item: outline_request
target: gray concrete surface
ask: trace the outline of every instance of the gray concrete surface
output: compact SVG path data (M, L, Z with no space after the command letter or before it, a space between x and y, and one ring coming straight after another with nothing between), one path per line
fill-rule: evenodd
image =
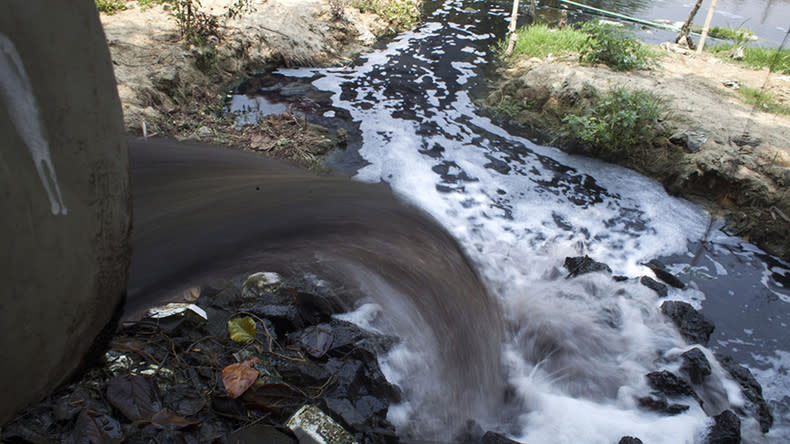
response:
M21 407L40 398L74 371L102 328L107 325L126 288L129 263L130 204L127 148L123 132L121 111L109 55L93 0L3 0L0 16L0 210L0 382L0 425Z

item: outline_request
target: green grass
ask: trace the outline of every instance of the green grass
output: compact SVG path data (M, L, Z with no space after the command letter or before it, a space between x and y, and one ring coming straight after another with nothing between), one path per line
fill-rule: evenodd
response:
M771 113L778 114L790 115L790 106L780 104L775 101L775 96L773 93L766 91L741 85L738 91L740 94L743 101L748 104L756 106L760 110Z
M549 28L547 25L539 24L529 26L520 28L516 31L518 38L511 56L522 56L543 58L550 54L559 55L563 55L579 53L588 37L588 35L578 30L570 28L565 28L561 30ZM507 45L507 39L500 41L497 48L500 55L503 55Z
M622 156L638 156L650 147L656 139L665 136L667 131L661 122L669 118L669 111L665 101L650 91L644 90L630 90L616 85L605 94L595 97L590 106L586 106L571 113L563 119L562 133L574 143L588 147L591 151L605 158L616 158Z
M754 34L751 30L741 27L734 28L728 27L715 26L708 29L708 36L719 39L727 40L731 40L737 43L746 42L754 39ZM703 29L701 26L695 25L691 25L691 31L697 33L701 33Z
M655 65L657 52L613 27L595 22L589 22L578 28L553 29L543 24L534 24L517 30L517 41L511 57L523 56L543 58L551 54L558 56L573 54L579 54L579 59L582 63L593 64L605 64L617 71L627 71L639 69L648 69ZM497 44L497 53L503 58L507 42L507 37Z
M786 74L790 74L790 49L783 49L781 52L776 49L760 47L744 47L744 58L741 60L734 60L729 57L730 52L734 49L735 45L718 45L714 46L708 46L704 49L723 59L731 62L744 64L759 69L766 67L772 68L773 72L781 72Z
M98 11L109 15L113 14L119 11L126 10L127 8L123 0L94 0Z
M350 5L358 9L362 12L371 12L377 15L389 23L391 28L396 31L411 29L419 22L421 12L420 9L414 0L351 0Z

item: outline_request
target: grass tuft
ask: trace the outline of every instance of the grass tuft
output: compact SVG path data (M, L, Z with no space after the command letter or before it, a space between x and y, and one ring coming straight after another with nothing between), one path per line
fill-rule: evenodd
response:
M517 41L512 54L514 56L518 56L537 57L542 58L552 54L556 56L579 53L588 37L585 33L575 29L567 28L561 30L549 28L546 24L536 24L527 27L523 27L517 30ZM507 38L499 42L497 50L500 56L503 56L507 45Z
M126 10L127 8L123 0L94 0L98 11L110 15L116 13L116 12Z
M750 88L742 84L738 90L743 101L748 104L755 106L762 111L777 114L790 115L790 107L776 102L774 93L755 88Z
M706 50L727 61L744 64L759 69L766 67L770 68L775 72L781 72L785 74L790 74L790 49L785 49L781 50L761 47L744 47L744 58L740 60L734 60L730 58L730 54L736 45L716 45L705 47Z

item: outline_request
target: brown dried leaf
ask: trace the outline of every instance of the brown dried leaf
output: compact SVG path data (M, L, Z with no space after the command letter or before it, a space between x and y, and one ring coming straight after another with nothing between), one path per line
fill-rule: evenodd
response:
M244 400L249 406L265 410L274 410L292 404L296 399L297 395L293 389L287 385L282 383L271 383L257 386L245 393Z
M226 366L223 370L222 375L223 384L229 396L234 399L239 397L253 384L260 373L253 367L261 361L257 358L252 358L242 362Z
M173 414L166 409L162 409L152 416L151 422L170 430L176 430L200 423L202 421L190 421L180 416Z
M107 388L107 398L112 405L117 408L131 421L150 420L152 416L162 408L151 383L146 377L139 375L119 375L112 379Z

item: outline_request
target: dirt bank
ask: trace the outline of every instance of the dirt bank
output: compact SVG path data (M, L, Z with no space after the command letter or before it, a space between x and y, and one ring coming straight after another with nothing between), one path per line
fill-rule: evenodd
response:
M618 84L630 89L646 89L664 98L672 112L662 124L673 137L662 137L640 155L607 159L637 170L662 182L670 193L682 196L703 204L713 212L726 217L728 230L753 242L771 253L789 259L790 252L790 116L766 113L742 101L732 82L755 89L765 88L784 106L790 105L790 76L727 63L708 55L696 56L678 51L674 46L664 45L658 68L649 71L615 72L604 66L581 66L573 55L559 60L528 58L518 59L500 71L502 78L494 92L487 98L487 105L498 110L507 109L507 118L522 126L533 139L589 154L595 154L584 148L566 144L558 130L562 120L568 113L590 103L592 91L604 92ZM681 140L684 134L703 143L689 146Z
M250 2L255 9L230 20L223 15L233 0L203 0L201 12L218 17L216 34L208 36L203 44L195 45L187 42L180 36L178 24L172 13L160 5L145 8L132 1L124 3L128 9L111 15L100 14L112 58L127 131L133 134L156 133L178 138L188 138L232 145L247 141L254 136L249 130L243 134L227 122L221 113L226 87L251 73L275 66L340 64L349 62L355 54L373 45L379 37L398 30L399 22L349 6L333 10L328 0L257 0ZM393 0L376 4L396 3L407 5L418 13L418 2L409 0Z

